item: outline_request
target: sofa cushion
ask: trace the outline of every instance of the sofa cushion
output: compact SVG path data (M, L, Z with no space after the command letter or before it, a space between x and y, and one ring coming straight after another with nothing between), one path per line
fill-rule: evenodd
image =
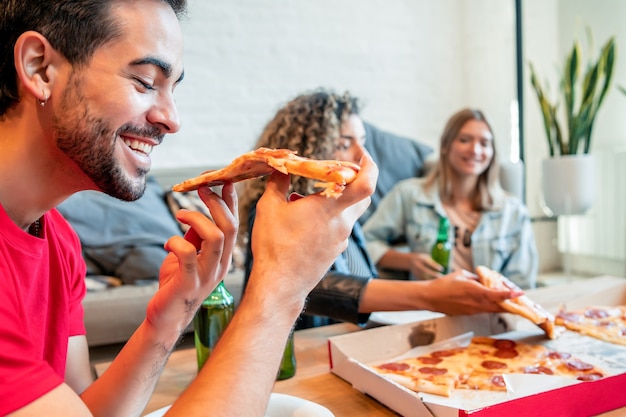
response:
M85 191L75 194L62 203L58 209L74 228L79 236L83 249L83 256L86 262L88 275L102 275L118 277L126 284L139 283L143 280L153 280L157 278L160 267L167 253L163 247L166 241L173 235L183 235L165 201L163 189L153 177L148 177L145 194L139 199L133 202L126 202L111 197L103 193L92 191Z
M384 195L399 181L403 179L422 176L424 172L424 166L427 156L434 151L431 147L411 139L394 134L380 129L371 124L365 122L366 140L365 146L378 166L379 170L378 180L371 204L359 221L362 225L371 215Z

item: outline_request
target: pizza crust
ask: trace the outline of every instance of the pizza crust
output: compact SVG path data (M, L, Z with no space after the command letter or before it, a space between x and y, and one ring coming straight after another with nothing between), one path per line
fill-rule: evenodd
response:
M346 185L353 181L360 169L358 165L348 161L326 160L315 160L298 156L294 151L283 149L260 148L242 155L235 159L227 166L218 170L207 171L196 177L188 179L172 187L172 191L184 192L196 190L201 186L215 186L233 182L237 182L269 175L276 170L284 174L290 174L318 180L315 186L323 189L322 194L328 197L339 197Z
M524 317L540 327L550 339L554 339L559 336L554 321L554 316L542 307L525 295L513 298L508 299L500 303L503 309L511 313ZM489 288L500 290L512 290L521 291L521 288L500 273L484 266L476 266L476 272L480 282Z

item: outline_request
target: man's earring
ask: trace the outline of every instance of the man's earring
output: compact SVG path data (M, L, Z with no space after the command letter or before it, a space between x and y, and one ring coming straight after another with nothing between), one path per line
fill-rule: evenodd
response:
M48 96L46 92L42 89L43 97L43 99L41 99L37 98L37 101L41 107L45 107L45 106L47 102L49 97Z

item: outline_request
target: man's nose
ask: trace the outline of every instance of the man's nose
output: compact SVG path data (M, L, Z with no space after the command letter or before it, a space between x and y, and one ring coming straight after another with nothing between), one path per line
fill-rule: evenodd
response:
M148 114L148 121L153 124L161 126L165 134L166 133L176 133L180 128L180 117L174 100L172 94L165 94L160 96L159 95L159 100L150 110Z

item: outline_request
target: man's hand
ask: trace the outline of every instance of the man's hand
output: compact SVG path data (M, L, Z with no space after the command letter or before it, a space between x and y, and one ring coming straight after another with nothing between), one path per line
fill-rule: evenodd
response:
M336 199L316 194L297 199L288 199L289 177L275 172L269 179L266 190L257 205L255 222L251 237L252 251L254 255L254 265L247 291L255 287L255 278L262 276L264 291L282 293L291 298L296 297L302 301L327 271L340 253L346 249L348 238L355 223L370 203L370 196L374 190L378 173L378 169L368 154L360 160L361 169L355 180L346 187L341 196Z
M177 236L170 238L164 246L169 252L160 270L160 288L148 305L147 321L155 328L176 329L180 333L189 324L195 312L201 303L227 274L229 270L238 227L237 196L233 184L223 185L221 198L208 187L199 188L199 195L210 211L213 221L199 212L180 210L176 215L178 220L191 226L184 238Z

